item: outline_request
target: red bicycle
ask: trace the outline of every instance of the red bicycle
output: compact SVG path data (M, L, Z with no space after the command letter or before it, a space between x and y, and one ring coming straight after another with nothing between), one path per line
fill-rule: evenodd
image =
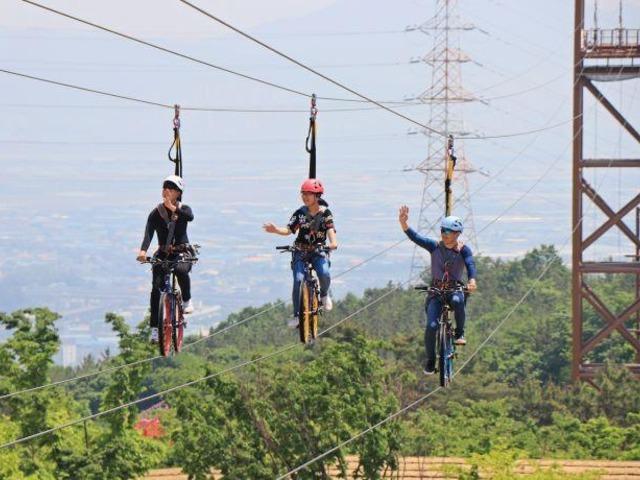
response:
M158 312L158 339L160 355L167 357L171 354L171 348L173 344L174 353L179 353L182 348L184 335L185 322L182 304L182 295L176 281L175 272L175 268L181 264L195 264L198 259L194 257L179 256L174 259L162 259L155 257L148 257L145 263L149 263L154 266L158 265L162 268L165 274L160 296Z

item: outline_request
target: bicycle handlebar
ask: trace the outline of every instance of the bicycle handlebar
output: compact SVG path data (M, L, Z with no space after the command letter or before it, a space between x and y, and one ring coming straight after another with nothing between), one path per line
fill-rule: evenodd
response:
M198 258L192 258L175 260L161 259L154 257L146 257L145 261L140 262L144 264L161 265L173 265L184 264L188 263L195 264L198 260Z
M458 292L462 292L466 294L470 293L469 289L464 285L460 285L454 288L438 288L433 286L422 285L414 287L415 290L423 291L434 294L438 295L451 293Z
M323 252L327 253L331 251L331 248L321 244L316 245L313 250L307 250L300 247L294 244L295 245L278 246L274 247L282 253L287 252L291 252L291 253L300 251L308 253L313 252Z

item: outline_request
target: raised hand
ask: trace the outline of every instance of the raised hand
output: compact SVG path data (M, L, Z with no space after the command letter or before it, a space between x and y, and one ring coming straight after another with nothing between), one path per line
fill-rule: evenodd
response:
M403 230L407 230L409 228L408 224L409 214L409 207L405 205L404 205L400 207L399 212L399 222Z
M169 198L165 197L163 199L163 203L166 209L172 212L174 214L177 209L177 205L174 205Z

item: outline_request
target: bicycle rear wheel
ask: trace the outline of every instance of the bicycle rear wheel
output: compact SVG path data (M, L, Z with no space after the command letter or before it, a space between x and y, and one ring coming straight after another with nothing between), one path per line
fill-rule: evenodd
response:
M171 294L163 292L161 295L159 305L158 325L159 341L159 347L160 355L165 356L169 356L171 351L172 335L173 328L172 326L174 314L173 315L172 301L173 299Z
M307 282L302 282L300 289L300 301L299 324L299 329L300 341L305 344L309 341L311 317L310 303L310 292Z
M175 298L176 298L174 312L174 324L172 330L172 337L174 350L177 354L181 351L183 343L184 331L184 316L182 308L182 298L180 293L178 293Z

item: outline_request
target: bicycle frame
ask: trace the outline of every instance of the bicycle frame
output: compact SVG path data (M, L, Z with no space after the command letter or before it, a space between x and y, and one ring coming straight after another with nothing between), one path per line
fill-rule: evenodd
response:
M147 258L147 262L155 266L157 265L164 269L163 274L163 283L159 289L160 293L160 303L158 313L159 344L160 354L167 357L170 353L172 344L175 353L181 352L184 328L186 327L182 310L182 303L181 294L175 273L175 267L181 263L188 263L193 264L197 262L197 258L172 260L153 258Z
M300 299L299 304L299 310L297 313L299 332L301 342L306 344L314 341L317 335L318 325L318 317L320 313L320 289L318 276L313 266L312 255L319 250L327 252L328 248L319 245L317 250L306 251L296 246L282 246L275 248L283 252L288 250L292 255L292 266L295 259L296 253L301 253L304 267L304 277L301 283L298 294Z
M469 293L464 287L441 289L434 287L419 286L416 290L426 291L428 296L427 302L434 298L438 298L442 305L442 311L438 321L438 327L435 342L436 357L440 380L440 386L445 387L451 383L453 376L453 360L456 354L453 327L450 318L451 308L448 301L448 295L457 292Z

